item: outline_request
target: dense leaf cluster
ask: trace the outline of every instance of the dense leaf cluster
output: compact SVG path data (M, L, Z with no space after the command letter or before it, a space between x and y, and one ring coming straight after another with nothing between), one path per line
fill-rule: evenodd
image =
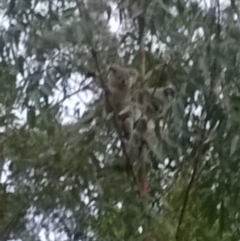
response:
M176 241L238 240L240 236L239 222L240 190L239 156L240 130L239 126L240 112L240 27L240 6L238 1L150 0L30 0L9 0L0 2L1 11L0 60L0 177L0 240L71 240L75 241L90 240L107 241L116 240L159 240ZM135 66L140 72L150 76L147 80L148 86L164 86L169 83L175 86L177 93L174 103L160 122L158 129L160 144L155 157L150 162L148 198L139 196L137 185L129 176L125 166L125 157L115 128L111 119L106 118L101 92L101 80L95 76L103 76L107 65L114 62Z

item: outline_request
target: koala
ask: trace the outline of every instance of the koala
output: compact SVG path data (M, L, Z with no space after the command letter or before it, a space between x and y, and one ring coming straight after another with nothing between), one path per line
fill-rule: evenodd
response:
M108 74L107 78L106 85L109 95L108 95L110 104L109 102L108 104L105 97L105 105L107 113L111 113L113 111L116 115L124 133L125 133L129 138L132 132L134 122L133 118L132 101L132 86L136 81L138 77L138 71L132 68L122 67L116 64L114 64L108 68Z
M175 96L175 88L171 86L166 86L168 87L156 88L146 88L146 90L148 98L148 112L150 113L150 117L152 118L159 117L163 117L171 104Z
M150 119L154 119L164 115L175 95L175 89L171 86L167 86L169 87L155 88L145 87L136 89L133 94L133 98L134 114L138 113L138 118L135 120L139 119L139 112L141 115L141 117L146 116Z
M150 148L157 143L157 140L155 134L155 127L154 123L150 118L150 120L145 117L141 118L137 121L134 129L128 142L128 152L133 162L134 161L138 159L142 159L140 157L144 150L144 148Z
M175 95L175 88L172 86L166 86L168 87L156 88L147 88L147 90L148 94L155 98L156 98L164 102L169 101L173 99Z

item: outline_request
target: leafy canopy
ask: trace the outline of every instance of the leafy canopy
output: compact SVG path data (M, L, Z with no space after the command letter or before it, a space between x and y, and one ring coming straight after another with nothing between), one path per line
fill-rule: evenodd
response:
M239 224L240 188L239 158L240 78L240 28L240 6L238 1L218 1L170 0L89 0L85 1L75 0L10 0L1 2L0 69L1 86L0 91L0 171L2 178L0 189L0 240L96 240L100 241L123 240L175 240L179 241L238 240L240 236ZM148 173L149 188L146 196L140 196L136 184L126 171L125 160L116 130L111 120L106 118L101 93L100 83L93 75L103 72L105 67L115 61L137 68L142 75L147 76L147 85L152 86L164 86L170 83L176 87L177 95L173 105L165 115L159 128L161 141Z

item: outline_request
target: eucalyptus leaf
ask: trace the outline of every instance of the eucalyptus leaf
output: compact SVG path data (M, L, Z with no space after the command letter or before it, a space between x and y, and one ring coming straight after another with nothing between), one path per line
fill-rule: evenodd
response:
M231 142L230 156L232 156L236 151L238 147L239 139L239 135L238 135L234 136L234 137Z

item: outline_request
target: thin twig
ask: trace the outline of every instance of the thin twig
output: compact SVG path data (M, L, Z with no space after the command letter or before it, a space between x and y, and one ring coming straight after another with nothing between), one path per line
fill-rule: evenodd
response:
M197 177L197 173L199 165L201 159L201 155L205 138L206 136L207 131L208 113L210 113L212 108L211 104L209 106L208 104L206 111L207 115L204 122L202 134L200 140L199 147L196 153L196 155L194 159L194 163L193 172L188 185L185 193L182 207L180 213L180 215L177 227L176 236L176 240L180 239L179 238L181 227L184 217L185 212L188 202L190 194L193 184L195 181ZM208 96L208 100L212 100L213 94L214 82L216 78L216 62L217 60L215 59L213 67L210 76L210 88ZM211 43L210 41L207 52L210 58L211 52ZM211 33L213 30L213 26L214 22L213 22L210 28L211 28ZM219 2L215 3L218 5L218 11L220 7ZM216 34L220 35L219 28ZM210 101L208 102L211 103Z
M180 213L180 215L177 227L176 236L176 240L178 240L180 232L182 221L183 223L183 220L185 212L189 198L189 195L192 188L193 184L194 183L198 168L200 159L200 156L202 152L203 143L203 139L205 135L205 134L204 130L202 136L198 150L194 159L194 166L192 175L188 185L185 193L183 202L182 207ZM205 130L205 127L204 128Z
M142 82L144 81L145 73L146 72L145 67L146 58L144 46L144 32L140 43L140 47L141 61L141 76Z

